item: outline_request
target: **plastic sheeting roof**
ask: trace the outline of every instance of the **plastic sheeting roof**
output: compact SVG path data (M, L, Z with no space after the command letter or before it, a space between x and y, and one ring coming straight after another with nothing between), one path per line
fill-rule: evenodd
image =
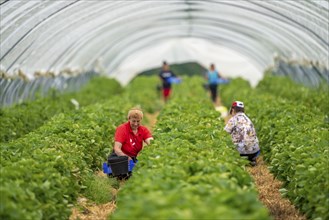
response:
M211 63L215 63L224 76L242 76L254 84L261 78L265 68L272 64L274 54L293 59L318 61L328 68L329 34L329 1L306 0L302 1L235 1L209 0L197 1L187 0L161 1L157 0L139 1L93 0L48 0L38 1L0 0L1 26L0 32L1 42L0 55L1 69L13 75L19 68L32 79L36 70L57 71L68 68L84 71L95 69L102 70L107 74L118 79L123 84L127 84L139 71L159 66L163 60L167 60L169 64L190 61L196 61L207 67Z

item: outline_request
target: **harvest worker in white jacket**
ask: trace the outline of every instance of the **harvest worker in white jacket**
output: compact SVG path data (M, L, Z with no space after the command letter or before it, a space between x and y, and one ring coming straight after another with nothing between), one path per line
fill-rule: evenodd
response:
M256 159L260 152L259 143L254 126L250 119L245 115L244 110L244 103L240 101L233 102L229 113L233 116L227 123L224 130L231 134L232 140L240 154L242 156L248 157L248 159L253 166L256 165Z

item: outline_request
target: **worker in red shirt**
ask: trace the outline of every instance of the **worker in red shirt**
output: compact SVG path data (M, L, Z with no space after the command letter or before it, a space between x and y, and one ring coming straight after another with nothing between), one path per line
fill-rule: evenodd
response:
M128 156L129 159L135 159L140 151L143 149L143 142L145 142L148 146L153 138L151 133L146 127L141 125L143 117L143 113L139 108L134 108L128 111L128 122L122 124L117 127L115 134L114 153L118 156Z

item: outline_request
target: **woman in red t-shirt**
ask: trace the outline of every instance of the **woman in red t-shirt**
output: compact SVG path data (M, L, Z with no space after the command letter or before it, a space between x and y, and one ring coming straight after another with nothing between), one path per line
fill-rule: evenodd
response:
M153 138L151 133L146 127L141 125L141 122L143 118L143 112L137 108L132 108L128 113L128 122L122 124L117 127L115 134L114 153L118 156L128 156L129 159L136 158L138 154L143 148L143 142L145 142L148 146Z

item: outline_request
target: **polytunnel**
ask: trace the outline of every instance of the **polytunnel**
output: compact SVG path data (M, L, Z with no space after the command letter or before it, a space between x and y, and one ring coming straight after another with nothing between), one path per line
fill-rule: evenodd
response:
M62 90L74 90L87 81L93 74L98 73L117 79L122 85L126 85L141 71L159 66L164 59L171 64L193 61L207 67L213 62L226 77L242 77L254 85L262 78L266 69L272 68L274 74L290 76L298 81L315 87L324 79L328 81L329 36L328 32L329 10L329 1L310 0L296 1L236 1L214 0L199 1L193 0L154 1L74 0L57 1L49 0L20 1L16 0L1 0L0 6L1 18L1 53L0 57L1 67L0 90L1 105L9 105L23 99L31 98L36 90L41 88L44 93L51 88Z
M323 0L69 0L0 0L0 219L12 220L95 219L262 219L329 220L329 150L329 0Z

